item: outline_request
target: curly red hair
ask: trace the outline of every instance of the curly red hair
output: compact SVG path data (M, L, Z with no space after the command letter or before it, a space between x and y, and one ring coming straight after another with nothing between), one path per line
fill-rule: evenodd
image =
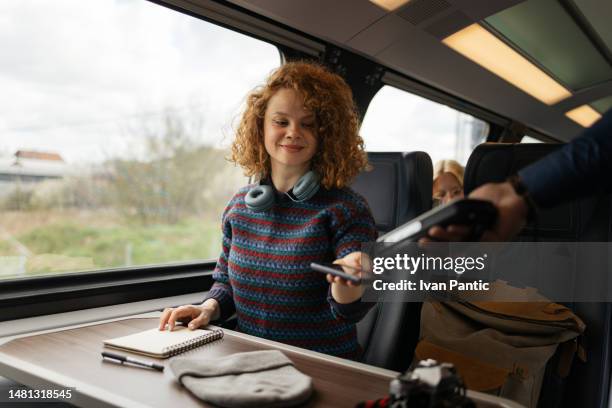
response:
M266 83L252 91L247 97L246 108L237 127L235 140L232 145L230 160L243 168L246 176L268 177L270 173L270 158L264 146L264 117L268 102L279 89L293 89L304 98L304 107L315 114L318 148L310 166L319 176L322 185L327 189L345 187L360 171L368 166L367 156L365 152L363 139L359 135L359 118L351 90L344 80L321 65L311 62L288 62L272 72Z

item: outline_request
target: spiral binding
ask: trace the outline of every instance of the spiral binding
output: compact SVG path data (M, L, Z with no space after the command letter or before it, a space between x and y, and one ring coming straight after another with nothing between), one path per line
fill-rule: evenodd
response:
M223 336L223 331L220 329L213 329L211 332L190 340L182 342L172 346L162 349L163 354L169 357L176 355L222 338Z

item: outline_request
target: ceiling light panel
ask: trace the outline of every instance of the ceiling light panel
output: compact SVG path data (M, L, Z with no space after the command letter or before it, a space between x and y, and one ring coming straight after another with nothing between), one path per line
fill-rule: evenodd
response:
M569 91L543 71L501 40L478 24L473 24L445 38L443 43L478 64L547 105L552 105L571 96Z
M395 10L401 7L409 2L411 0L371 0L369 1L373 3L386 10L390 12Z
M559 0L537 0L535 1L526 1L497 13L485 19L486 24L499 36L530 59L572 91L584 89L612 79L612 67L563 6ZM605 10L601 9L600 13L605 14Z
M579 107L565 113L566 116L583 127L588 128L594 123L601 118L600 114L588 105L583 105Z

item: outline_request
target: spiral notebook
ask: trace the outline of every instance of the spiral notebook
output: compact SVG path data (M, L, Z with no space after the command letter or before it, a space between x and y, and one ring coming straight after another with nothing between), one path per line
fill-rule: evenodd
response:
M157 328L133 334L103 341L105 346L157 358L167 358L195 348L224 337L222 329L202 329L190 330L183 326L176 326L173 331L159 331Z

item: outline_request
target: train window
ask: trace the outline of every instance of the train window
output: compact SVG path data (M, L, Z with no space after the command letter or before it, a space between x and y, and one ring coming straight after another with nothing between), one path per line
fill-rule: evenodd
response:
M543 141L527 135L524 135L522 139L521 138L521 143L543 143Z
M240 170L225 161L233 124L246 94L281 62L275 46L143 0L67 0L59 2L8 0L2 3L0 87L9 98L1 98L0 189L0 279L47 274L180 262L216 258L220 250L220 215L229 198L245 180Z
M471 152L475 146L485 141L488 131L488 123L469 115L458 111L446 106L390 86L384 86L373 99L366 113L361 129L361 134L364 139L367 151L423 151L428 152L434 162L443 159L454 159L465 165Z

